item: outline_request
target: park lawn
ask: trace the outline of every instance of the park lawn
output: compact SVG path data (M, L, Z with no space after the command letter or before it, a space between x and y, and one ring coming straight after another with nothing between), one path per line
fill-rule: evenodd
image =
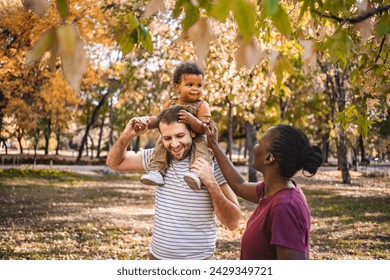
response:
M73 173L51 170L27 170L5 169L0 171L0 259L146 259L151 235L154 209L154 187L144 186L138 182L139 176L116 175L86 176ZM390 190L387 177L376 177L362 176L363 172L351 172L353 179L353 185L342 185L339 171L320 171L314 178L306 178L300 175L295 178L297 183L304 191L311 210L312 221L311 240L311 259L390 259ZM246 222L256 205L240 200L243 215L239 228L231 232L218 223L216 259L239 259L240 241Z

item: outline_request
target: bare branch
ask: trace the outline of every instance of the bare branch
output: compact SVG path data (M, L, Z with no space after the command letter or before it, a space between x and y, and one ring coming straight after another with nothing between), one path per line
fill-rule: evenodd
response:
M384 5L386 6L379 7L370 11L366 13L353 18L341 18L337 16L330 14L325 13L312 9L311 12L315 13L321 16L322 17L332 19L343 24L346 23L355 24L363 21L377 14L390 10L390 5Z
M383 48L384 42L385 44L386 36L384 36L381 42L379 51L375 60L375 64L377 62L380 56L380 54Z

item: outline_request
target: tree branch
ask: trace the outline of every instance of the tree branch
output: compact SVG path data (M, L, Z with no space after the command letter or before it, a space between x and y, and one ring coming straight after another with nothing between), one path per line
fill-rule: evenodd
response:
M315 13L321 16L322 17L332 19L344 24L345 23L355 24L363 21L377 14L390 10L390 5L384 5L386 6L379 7L370 11L366 13L353 18L343 18L330 14L325 13L312 9L311 8L311 12Z
M377 62L380 56L380 54L383 48L384 43L386 39L386 36L384 36L381 42L379 51L375 60L375 64Z

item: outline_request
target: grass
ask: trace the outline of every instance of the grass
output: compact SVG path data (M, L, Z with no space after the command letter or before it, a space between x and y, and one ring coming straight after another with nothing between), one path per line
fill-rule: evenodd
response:
M146 259L151 235L154 210L154 188L139 184L139 175L130 176L116 175L89 176L54 170L35 170L5 169L0 171L0 259ZM358 172L351 172L353 179L353 185L342 185L339 172L335 171L321 171L311 179L299 176L295 180L305 193L310 207L312 219L311 244L311 259L390 259L390 190L387 182L389 177L366 177ZM218 222L216 259L238 259L239 255L241 238L246 222L256 205L240 200L243 217L239 228L231 233Z

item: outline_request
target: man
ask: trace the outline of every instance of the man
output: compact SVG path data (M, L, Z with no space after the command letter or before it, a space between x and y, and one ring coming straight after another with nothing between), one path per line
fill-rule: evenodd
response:
M192 142L195 135L186 124L178 122L178 112L186 107L176 105L161 112L158 119L158 126L163 144L169 155L170 159L169 167L165 175L165 184L157 187L155 201L155 213L153 234L150 246L151 259L207 259L212 258L215 249L216 233L215 215L229 230L233 230L239 226L240 211L237 199L225 180L216 162L213 173L209 162L203 159L197 159L194 165L195 171L199 176L205 188L194 190L187 186L183 179L184 174L189 171L189 157L191 153ZM130 141L135 137L144 133L148 130L148 116L130 119L124 131L110 151L107 160L107 164L110 168L121 171L147 171L153 149L145 150L137 154L132 153L127 154L126 149Z

